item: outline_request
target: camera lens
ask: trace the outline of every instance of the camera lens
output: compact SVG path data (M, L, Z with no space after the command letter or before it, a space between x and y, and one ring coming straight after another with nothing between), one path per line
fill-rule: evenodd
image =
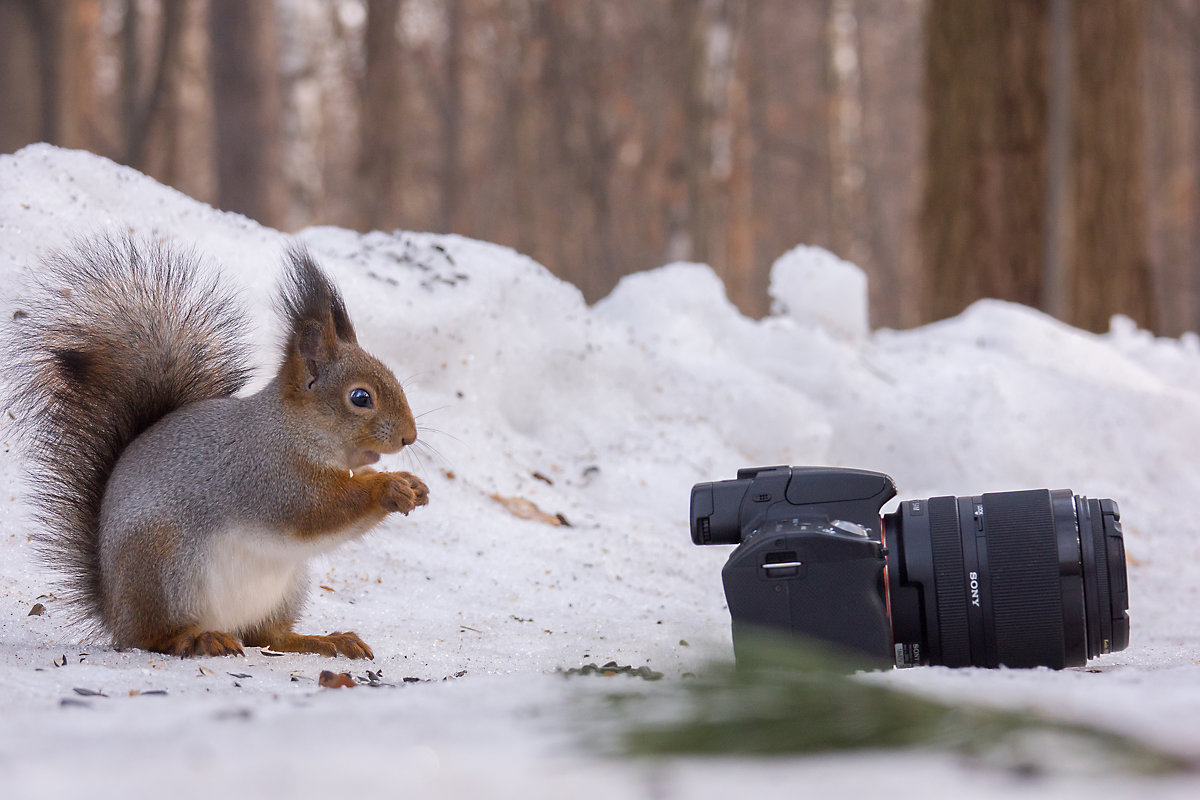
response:
M1111 499L1090 500L1065 490L1035 490L984 494L979 497L941 497L903 502L897 511L885 516L889 607L898 665L929 664L952 666L1066 667L1083 665L1090 657L1126 648L1129 632L1126 569L1119 509Z

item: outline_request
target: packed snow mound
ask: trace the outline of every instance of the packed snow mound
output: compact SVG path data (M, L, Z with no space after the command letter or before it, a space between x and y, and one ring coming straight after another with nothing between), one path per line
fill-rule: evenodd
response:
M731 651L719 571L728 549L692 547L687 526L689 489L694 482L731 478L739 467L783 463L851 466L890 473L906 498L1042 487L1119 500L1130 561L1132 640L1129 649L1063 673L922 669L877 678L936 694L1026 705L1123 729L1192 754L1200 753L1199 615L1200 547L1193 506L1200 486L1200 347L1195 336L1161 340L1119 318L1104 336L1079 331L1021 305L984 300L954 318L910 331L869 331L862 271L822 250L801 246L782 256L771 272L772 315L759 321L740 315L707 265L675 264L624 278L608 297L589 307L578 290L511 249L455 236L313 228L297 234L342 288L361 343L403 379L423 443L381 466L414 470L431 485L430 504L313 564L314 586L302 631L357 630L378 654L373 666L389 678L458 679L350 701L319 693L310 679L325 666L304 655L212 662L209 676L192 664L82 641L50 596L54 575L33 558L21 456L5 447L0 469L9 499L0 506L0 582L9 607L0 620L0 750L9 788L71 787L115 777L134 751L165 779L202 761L244 781L276 773L245 760L246 751L294 771L290 788L303 796L331 786L320 767L354 758L367 788L395 788L378 764L399 764L411 791L479 791L506 779L523 798L606 786L617 796L640 792L642 768L605 763L574 753L534 720L567 691L541 674L592 661L651 666L673 679ZM22 288L45 254L94 233L113 231L195 245L243 296L252 316L260 385L278 362L274 293L288 236L196 202L134 171L89 154L36 145L0 159L0 261L5 319L21 307ZM690 797L717 786L748 791L807 775L832 788L874 768L890 779L1001 792L1005 781L960 775L952 763L882 757L832 771L802 760L768 771L732 769L726 781L661 778ZM107 690L85 740L73 739L80 712L58 701L89 684ZM257 736L265 718L290 733L263 754ZM85 744L101 754L77 771L68 755ZM127 695L152 689L170 692L158 707ZM222 721L239 708L255 720L236 731ZM37 601L48 613L25 616ZM66 652L70 667L51 666Z
M799 245L778 258L771 267L768 293L771 299L771 310L774 315L789 316L799 322L823 328L832 335L853 340L863 340L869 332L867 278L860 268L821 248Z

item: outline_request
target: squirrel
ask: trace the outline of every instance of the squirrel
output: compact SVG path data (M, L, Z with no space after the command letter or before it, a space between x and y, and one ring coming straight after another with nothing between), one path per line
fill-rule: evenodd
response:
M429 501L426 483L408 472L377 472L368 465L415 442L417 431L405 394L391 370L360 347L342 297L305 247L289 246L278 306L285 327L280 365L274 379L252 396L235 396L249 378L246 318L230 292L193 251L133 238L101 235L47 258L27 304L14 314L14 331L6 346L12 380L9 408L20 413L15 426L28 448L33 499L43 531L35 537L43 558L66 573L69 601L90 634L107 633L117 649L138 648L186 657L243 654L242 646L373 659L372 649L353 631L307 636L292 630L307 595L307 558L361 535L395 511L406 515Z

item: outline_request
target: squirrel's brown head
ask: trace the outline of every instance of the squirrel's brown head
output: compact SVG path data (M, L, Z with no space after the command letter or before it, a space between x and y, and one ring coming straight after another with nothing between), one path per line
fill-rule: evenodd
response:
M289 267L281 297L287 331L279 382L290 422L305 429L302 433L313 460L330 467L354 469L376 462L381 454L396 452L417 440L415 422L402 389L392 372L384 364L361 348L339 292L305 249L297 246L288 250Z

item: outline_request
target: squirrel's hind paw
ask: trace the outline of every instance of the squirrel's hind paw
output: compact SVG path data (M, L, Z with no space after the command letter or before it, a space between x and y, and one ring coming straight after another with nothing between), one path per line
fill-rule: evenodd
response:
M182 634L164 648L167 653L183 658L190 657L239 655L244 654L240 643L237 638L228 633L213 631Z
M337 632L327 635L306 635L288 632L268 638L268 645L271 649L282 652L311 653L331 657L341 655L354 659L373 659L373 650L354 632Z

